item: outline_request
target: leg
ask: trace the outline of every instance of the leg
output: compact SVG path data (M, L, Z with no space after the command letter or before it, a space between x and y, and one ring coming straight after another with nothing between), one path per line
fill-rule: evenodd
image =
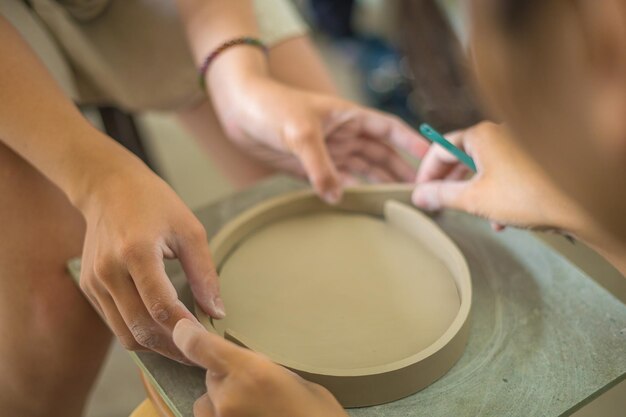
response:
M205 100L197 106L178 112L179 119L183 124L200 142L207 150L216 164L235 186L242 187L249 185L271 174L272 170L246 154L228 139L222 129L209 100ZM276 79L292 86L302 89L336 95L336 90L330 77L326 70L322 61L309 38L304 35L287 40L273 47L270 52L269 61L271 75Z
M0 335L0 409L3 415L26 417L54 416L79 417L90 389L106 354L110 340L110 332L87 302L66 272L65 263L69 258L80 254L85 227L82 218L56 187L30 165L0 142L0 218L3 222L0 243Z

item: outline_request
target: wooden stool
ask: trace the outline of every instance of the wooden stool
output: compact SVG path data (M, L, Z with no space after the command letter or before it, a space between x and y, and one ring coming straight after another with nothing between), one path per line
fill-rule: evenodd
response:
M130 417L175 417L165 402L142 372L140 372L141 379L148 396L148 398L141 403L131 414Z
M130 417L160 417L160 415L150 399L146 399L131 413Z

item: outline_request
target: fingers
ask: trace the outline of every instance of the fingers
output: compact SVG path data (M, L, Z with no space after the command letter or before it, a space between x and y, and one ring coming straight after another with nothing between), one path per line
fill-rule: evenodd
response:
M407 182L411 182L415 179L416 173L414 168L394 149L390 146L376 140L366 139L362 139L360 148L357 152L372 164L377 166L385 171L394 181Z
M183 357L171 340L170 334L173 329L177 317L193 317L179 301L173 288L166 288L172 284L161 270L162 277L150 270L155 267L150 261L153 257L126 254L128 269L122 263L100 258L94 263L93 276L88 292L96 299L107 321L126 349L133 350L143 349L155 351L177 361L185 361ZM144 289L143 299L140 295L137 285L142 285ZM138 280L134 282L128 272L134 273ZM160 290L159 286L165 286L166 290ZM174 296L167 297L168 292Z
M472 170L464 164L457 164L444 178L449 181L458 181L463 180L468 178L469 174L473 174Z
M439 180L445 178L455 167L461 165L457 158L444 148L437 144L432 144L422 160L417 175L417 182L422 183L434 180ZM464 137L463 132L458 131L445 136L449 141L463 149L463 141Z
M195 401L193 408L193 415L196 417L217 417L212 403L208 395L204 394L199 398Z
M421 159L426 153L429 146L428 142L417 132L397 117L370 109L360 108L356 117L360 121L363 133L370 137L387 141L391 144L406 151L413 156Z
M171 332L178 321L183 318L190 318L194 317L179 300L175 289L165 272L163 262L163 255L157 249L137 247L126 251L124 257L127 269L146 310L153 321ZM108 285L109 289L114 297L128 298L129 287L124 284L124 278L120 277L112 284ZM118 290L121 287L125 287L126 292Z
M420 184L418 184L413 193L412 200L416 206L429 211L437 211L445 208L449 208L472 212L471 198L470 194L472 187L475 183L471 181L445 181L438 180Z
M341 173L357 174L373 182L411 182L415 179L416 169L410 164L392 147L375 139L357 136L353 134L346 136L342 131L342 135L334 135L327 141L329 152Z
M180 362L186 362L184 357L180 352L171 339L170 332L165 328L150 315L129 275L124 279L120 279L112 281L108 288L113 299L117 310L122 318L124 326L129 330L130 334L136 343L142 348L160 353L165 356Z
M191 232L177 241L178 253L177 254L189 282L194 297L202 309L211 316L217 319L221 319L226 316L225 307L223 301L220 296L218 276L212 258L205 231L201 224Z
M143 350L143 348L135 339L118 310L114 301L108 293L106 293L99 297L98 303L103 316L110 328L124 348L131 351Z
M183 318L196 319L178 299L176 292L165 272L163 264L163 254L156 244L136 244L126 246L114 255L100 255L93 258L92 268L85 271L85 279L81 279L81 286L94 304L99 307L109 325L124 347L130 350L152 350L177 361L188 362L172 341L171 334L176 323Z
M355 186L359 184L359 180L350 172L345 170L341 171L340 172L340 176L342 184L344 187L348 187Z
M312 185L320 197L330 204L336 204L341 198L342 192L341 181L339 175L327 150L321 127L313 124L308 126L286 127L284 134L284 140L291 152L298 157L303 166Z
M394 182L396 179L385 170L373 164L361 157L356 155L348 158L343 167L348 172L362 176L370 182L376 183L389 182Z
M187 358L202 367L208 370L212 375L223 377L229 374L229 362L238 359L246 350L235 345L225 340L219 336L209 332L200 325L184 318L175 326L173 334L173 340L176 345Z

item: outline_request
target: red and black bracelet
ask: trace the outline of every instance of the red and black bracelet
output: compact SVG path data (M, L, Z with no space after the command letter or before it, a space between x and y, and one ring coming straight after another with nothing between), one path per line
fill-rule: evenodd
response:
M239 45L247 45L259 48L267 55L269 51L268 47L259 39L251 37L240 37L229 40L218 47L207 56L199 69L199 83L202 89L206 91L206 74L209 67L216 57L228 48Z

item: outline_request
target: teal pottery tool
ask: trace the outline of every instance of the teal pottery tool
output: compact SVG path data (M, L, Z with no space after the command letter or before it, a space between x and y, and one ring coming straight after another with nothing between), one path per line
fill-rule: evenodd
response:
M466 153L450 142L442 135L429 125L423 122L419 127L419 131L424 137L433 142L438 144L447 150L452 154L460 161L470 168L472 171L476 172L477 170L474 160Z

